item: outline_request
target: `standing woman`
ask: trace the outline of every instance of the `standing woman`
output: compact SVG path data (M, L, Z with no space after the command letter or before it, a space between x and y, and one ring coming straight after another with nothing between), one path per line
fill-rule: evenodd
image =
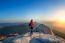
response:
M32 36L33 32L34 23L32 18L31 21L29 23L30 32L30 36Z

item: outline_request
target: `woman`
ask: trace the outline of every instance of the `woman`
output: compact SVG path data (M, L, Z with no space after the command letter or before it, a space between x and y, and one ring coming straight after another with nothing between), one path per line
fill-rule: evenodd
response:
M31 21L29 23L30 32L30 36L32 36L33 32L34 23L32 18Z

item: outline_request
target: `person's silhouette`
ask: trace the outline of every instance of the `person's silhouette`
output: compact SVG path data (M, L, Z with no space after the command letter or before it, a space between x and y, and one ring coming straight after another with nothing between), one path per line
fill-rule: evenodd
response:
M30 32L30 36L32 36L33 32L34 23L32 18L31 21L29 23Z

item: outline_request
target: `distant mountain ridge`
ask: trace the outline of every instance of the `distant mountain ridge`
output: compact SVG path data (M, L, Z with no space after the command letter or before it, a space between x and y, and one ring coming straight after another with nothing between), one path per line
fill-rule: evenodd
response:
M0 35L7 35L11 33L18 33L19 32L19 34L23 33L23 31L26 31L27 29L26 28L28 28L26 25L28 25L25 23L21 25L18 24L11 24L11 25L9 24L10 26L5 26L4 28L0 28ZM25 29L26 29L26 30Z

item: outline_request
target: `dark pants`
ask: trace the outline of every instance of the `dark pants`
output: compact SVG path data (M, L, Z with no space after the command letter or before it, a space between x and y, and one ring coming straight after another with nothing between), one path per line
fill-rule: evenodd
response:
M33 33L33 27L30 27L30 37Z

